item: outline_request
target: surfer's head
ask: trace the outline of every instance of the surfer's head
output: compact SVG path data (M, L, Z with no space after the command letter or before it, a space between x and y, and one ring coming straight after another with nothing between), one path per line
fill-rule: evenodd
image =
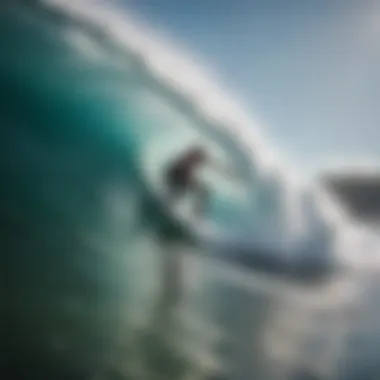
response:
M206 151L202 146L198 145L193 147L189 150L188 156L190 160L191 159L192 162L203 162L207 160L207 156L208 156Z

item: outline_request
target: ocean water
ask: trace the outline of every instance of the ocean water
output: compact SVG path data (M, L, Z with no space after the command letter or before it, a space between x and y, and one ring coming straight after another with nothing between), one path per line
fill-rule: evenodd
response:
M289 170L272 164L272 156L248 125L250 121L218 95L217 87L205 84L192 64L158 45L149 28L139 23L120 6L85 1L61 2L13 1L0 6L0 45L0 108L1 232L0 243L3 299L1 324L3 331L1 361L9 379L188 379L377 379L378 324L369 311L377 297L376 240L360 233L360 244L346 230L350 224L337 205L317 192L298 185ZM157 175L168 158L195 142L201 142L222 161L232 166L243 180L243 187L219 178L211 179L215 198L208 218L224 232L217 240L206 237L179 223L155 197L151 175ZM332 269L333 274L313 284L296 281L295 274L318 266Z

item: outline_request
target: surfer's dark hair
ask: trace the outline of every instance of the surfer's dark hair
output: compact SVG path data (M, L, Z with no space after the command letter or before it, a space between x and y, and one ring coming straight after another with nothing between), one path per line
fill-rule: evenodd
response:
M189 154L190 155L194 157L205 158L207 154L206 151L206 149L201 145L194 145L194 146L190 148L188 152Z

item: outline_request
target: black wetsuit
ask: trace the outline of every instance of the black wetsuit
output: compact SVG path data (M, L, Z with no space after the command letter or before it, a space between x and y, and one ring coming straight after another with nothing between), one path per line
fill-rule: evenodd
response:
M192 188L196 187L196 182L195 177L193 173L195 164L189 160L182 160L169 167L166 174L167 178L166 177L167 184L170 190L175 193L181 193L189 190Z
M208 160L204 151L200 149L194 149L185 154L174 162L168 169L166 173L166 181L170 195L169 196L171 201L175 201L179 197L188 192L192 192L198 195L197 208L200 213L208 199L208 190L197 180L195 173L196 169Z
M175 161L174 164L170 165L166 173L166 180L168 185L171 190L177 192L181 192L186 191L191 189L195 190L199 187L198 182L195 177L194 172L197 167L204 163L205 159L204 154L197 151L188 153L181 158Z

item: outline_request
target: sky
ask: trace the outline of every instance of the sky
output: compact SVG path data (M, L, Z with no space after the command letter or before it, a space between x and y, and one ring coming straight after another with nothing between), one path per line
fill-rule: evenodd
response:
M380 161L380 0L192 0L188 1L170 0L129 0L127 6L161 29L188 51L215 69L222 83L238 100L250 114L262 121L260 125L269 143L274 143L287 158L305 173L315 173L319 168L336 161L355 162L362 159Z

